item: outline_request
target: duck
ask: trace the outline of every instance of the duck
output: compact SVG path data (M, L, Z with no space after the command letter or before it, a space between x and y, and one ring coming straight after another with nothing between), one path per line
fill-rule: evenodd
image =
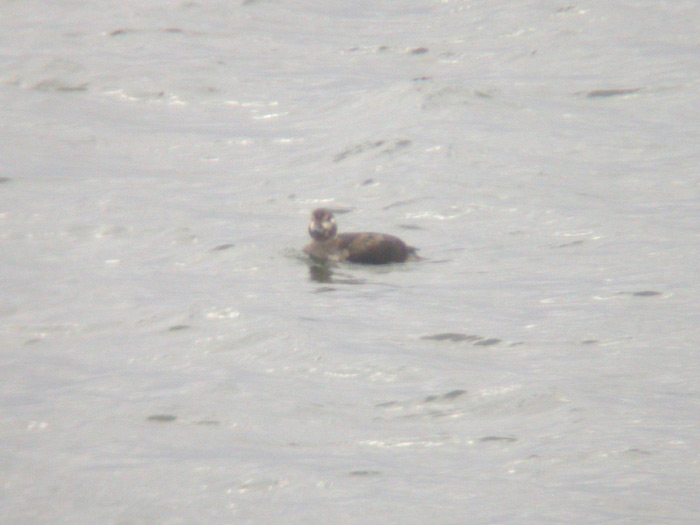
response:
M319 208L312 212L308 230L313 241L304 248L304 252L317 262L341 262L346 261L354 263L378 265L378 264L399 263L418 258L416 248L407 245L404 241L392 235L370 232L337 233L337 226L333 212L326 208Z

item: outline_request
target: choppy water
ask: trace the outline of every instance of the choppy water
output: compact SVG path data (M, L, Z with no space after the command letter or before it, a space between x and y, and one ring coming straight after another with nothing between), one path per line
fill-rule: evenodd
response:
M0 515L4 523L696 523L700 518L697 490L700 434L698 254L700 250L700 7L694 2L237 2L48 2L29 0L0 6L0 240L0 451ZM337 217L341 230L385 230L420 248L424 261L381 268L342 265L320 273L301 256L309 212L320 204L349 211Z

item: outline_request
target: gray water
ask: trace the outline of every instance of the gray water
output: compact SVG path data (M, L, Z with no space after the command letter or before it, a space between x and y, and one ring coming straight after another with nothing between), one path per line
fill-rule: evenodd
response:
M697 523L700 519L697 482L700 472L700 329L698 267L700 248L700 3L688 1L585 2L341 1L84 2L23 0L0 5L0 287L0 520L4 523ZM319 272L302 255L309 212L320 205L337 209L340 231L384 231L420 248L423 261L386 267L336 266Z

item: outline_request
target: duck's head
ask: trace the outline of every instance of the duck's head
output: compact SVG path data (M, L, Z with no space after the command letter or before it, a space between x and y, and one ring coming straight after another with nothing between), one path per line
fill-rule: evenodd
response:
M309 226L309 233L315 241L327 241L333 238L336 234L337 228L333 213L329 209L319 208L312 212L311 220Z

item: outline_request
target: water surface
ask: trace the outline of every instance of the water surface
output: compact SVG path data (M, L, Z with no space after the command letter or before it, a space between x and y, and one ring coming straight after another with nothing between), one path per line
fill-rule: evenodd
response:
M419 2L101 2L99 6L32 0L5 4L0 20L4 59L0 74L0 236L0 331L1 515L6 523L487 523L696 522L700 399L698 388L698 215L700 12L695 3ZM337 266L320 271L302 257L309 212L317 206L337 207L340 231L385 231L419 247L423 261L388 267Z

